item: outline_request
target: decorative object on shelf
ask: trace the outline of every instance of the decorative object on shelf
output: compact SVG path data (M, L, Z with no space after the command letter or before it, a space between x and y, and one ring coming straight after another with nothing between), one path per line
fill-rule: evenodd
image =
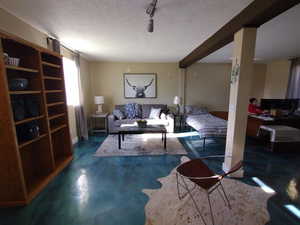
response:
M145 120L139 120L137 121L136 121L139 128L146 128L147 126L147 121Z
M126 73L123 75L124 83L124 97L127 98L157 98L156 93L157 87L156 89L157 81L157 75L154 73Z
M47 40L47 45L48 49L53 50L53 51L59 53L60 55L60 42L56 39L48 37Z
M13 78L15 79L10 79L9 82L9 87L10 91L22 91L27 89L29 83L28 79L22 78Z
M96 114L103 114L102 106L104 103L104 97L102 96L95 96L94 98L94 102L96 106L97 104L97 109Z
M18 66L19 66L20 62L20 58L8 57L8 61L7 65Z
M26 117L36 117L40 115L41 114L40 109L40 102L38 98L31 96L26 96L25 99L25 103Z
M20 143L21 142L28 141L37 138L40 134L40 129L37 121L34 121L27 123L18 127L17 128L18 139Z
M177 104L177 112L176 112L179 116L180 112L180 107L181 101L181 97L177 96L175 96L173 102L176 106Z
M12 96L11 99L11 103L13 111L15 121L19 121L25 119L26 114L25 109L24 97L22 96Z
M153 18L155 14L157 7L156 8L157 4L157 0L153 0L149 5L146 10L146 12L150 17L149 23L148 26L148 32L152 33L154 30L154 22Z
M9 58L8 54L6 53L2 54L4 55L4 63L7 64L8 64Z

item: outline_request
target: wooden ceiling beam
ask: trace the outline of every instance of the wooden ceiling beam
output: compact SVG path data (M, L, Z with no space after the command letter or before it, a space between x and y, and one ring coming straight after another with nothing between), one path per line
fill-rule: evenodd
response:
M249 5L230 21L208 39L204 42L187 56L179 62L179 68L186 68L221 48L232 42L234 37L234 34L244 27L258 27L291 8L300 3L300 0L255 0Z

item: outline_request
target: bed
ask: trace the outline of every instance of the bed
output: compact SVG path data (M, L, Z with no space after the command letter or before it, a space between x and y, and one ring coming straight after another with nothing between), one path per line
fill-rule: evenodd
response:
M188 115L186 119L186 123L191 127L195 129L199 134L200 138L204 139L203 140L203 149L205 149L205 139L208 138L225 138L227 134L227 121L220 118L214 116L209 113L201 113L203 114L195 115Z

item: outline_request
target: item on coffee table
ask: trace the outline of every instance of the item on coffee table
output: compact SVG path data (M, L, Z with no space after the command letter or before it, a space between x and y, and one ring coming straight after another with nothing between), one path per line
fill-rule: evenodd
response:
M145 120L138 120L137 123L139 128L146 128L147 126L147 121Z

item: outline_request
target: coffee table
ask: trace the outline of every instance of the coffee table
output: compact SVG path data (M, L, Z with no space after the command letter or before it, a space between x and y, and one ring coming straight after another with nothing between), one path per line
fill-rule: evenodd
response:
M167 143L167 131L164 125L147 125L147 127L145 128L141 128L136 125L131 125L133 124L128 125L124 124L122 126L117 129L118 135L118 146L120 150L122 141L124 141L125 137L125 135L130 134L137 134L156 133L161 133L162 135L162 140L164 147L164 149L166 149Z

